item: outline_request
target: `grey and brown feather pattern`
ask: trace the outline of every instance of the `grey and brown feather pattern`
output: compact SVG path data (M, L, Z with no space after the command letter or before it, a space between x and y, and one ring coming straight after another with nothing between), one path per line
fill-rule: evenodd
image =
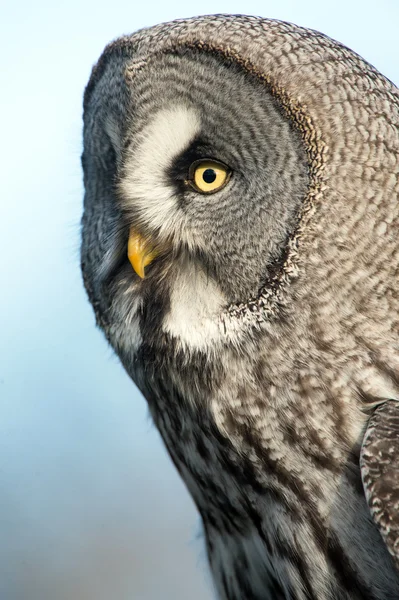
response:
M395 560L397 567L399 567L399 436L399 402L390 400L383 403L376 409L370 420L363 440L360 461L362 478L369 507L390 552Z
M399 89L353 52L322 34L285 23L252 17L220 15L178 21L146 29L110 43L95 67L85 93L83 169L86 189L82 237L82 268L86 288L100 327L147 400L153 419L201 514L211 569L219 599L228 600L393 600L399 598L399 573L397 569L397 401L399 397L399 233ZM192 167L207 158L228 165L232 177L215 194L199 194L190 183ZM135 274L126 256L131 227L157 251L142 280Z

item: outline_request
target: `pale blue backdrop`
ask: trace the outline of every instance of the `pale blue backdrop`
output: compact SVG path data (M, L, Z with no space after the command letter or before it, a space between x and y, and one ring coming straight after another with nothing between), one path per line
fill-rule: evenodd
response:
M78 256L82 187L80 167L82 93L92 67L106 43L116 36L159 22L200 13L227 12L254 14L288 20L323 31L355 49L391 79L399 82L398 43L399 2L394 1L265 0L184 2L176 0L161 2L129 0L70 0L62 4L51 0L23 0L0 2L1 197L0 246L1 281L0 316L0 600L207 600L211 594L196 513L148 418L145 404L94 326L93 315L82 288Z

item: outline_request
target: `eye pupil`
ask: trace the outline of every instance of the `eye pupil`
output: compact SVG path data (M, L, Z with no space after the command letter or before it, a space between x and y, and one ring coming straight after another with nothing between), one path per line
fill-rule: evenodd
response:
M209 184L213 183L216 179L217 176L215 170L209 168L204 171L202 176L205 183Z

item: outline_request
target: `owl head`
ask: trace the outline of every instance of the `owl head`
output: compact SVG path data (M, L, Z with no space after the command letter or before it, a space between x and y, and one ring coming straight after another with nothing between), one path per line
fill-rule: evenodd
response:
M85 96L83 164L86 190L83 223L82 264L86 286L98 320L115 347L132 346L144 337L148 343L166 335L190 347L209 347L223 336L227 323L236 333L254 312L256 321L289 305L289 297L309 295L318 303L327 276L332 283L331 315L335 312L334 299L343 307L340 282L348 274L358 273L372 258L368 247L377 243L375 223L386 215L381 202L374 212L364 203L364 195L377 193L378 181L366 179L367 165L386 171L385 151L370 143L370 132L357 126L363 115L367 82L385 91L390 84L355 55L322 35L282 23L247 17L212 16L157 26L111 43L94 69ZM285 290L299 274L303 285L292 293ZM338 63L336 53L346 53L349 62ZM350 85L346 83L347 65L352 64ZM371 219L357 218L368 211Z

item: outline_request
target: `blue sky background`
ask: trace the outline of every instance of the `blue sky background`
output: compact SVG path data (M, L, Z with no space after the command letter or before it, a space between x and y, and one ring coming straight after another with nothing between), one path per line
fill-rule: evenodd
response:
M9 600L204 600L211 598L196 513L148 418L145 403L94 326L93 315L82 288L78 258L82 189L80 165L82 93L93 65L107 42L122 34L163 21L181 17L218 12L254 14L282 19L318 29L353 48L391 79L399 83L398 40L399 6L398 1L256 1L148 2L133 0L71 0L63 4L42 0L2 1L0 26L1 130L0 160L2 176L0 235L1 290L0 308L0 599Z

